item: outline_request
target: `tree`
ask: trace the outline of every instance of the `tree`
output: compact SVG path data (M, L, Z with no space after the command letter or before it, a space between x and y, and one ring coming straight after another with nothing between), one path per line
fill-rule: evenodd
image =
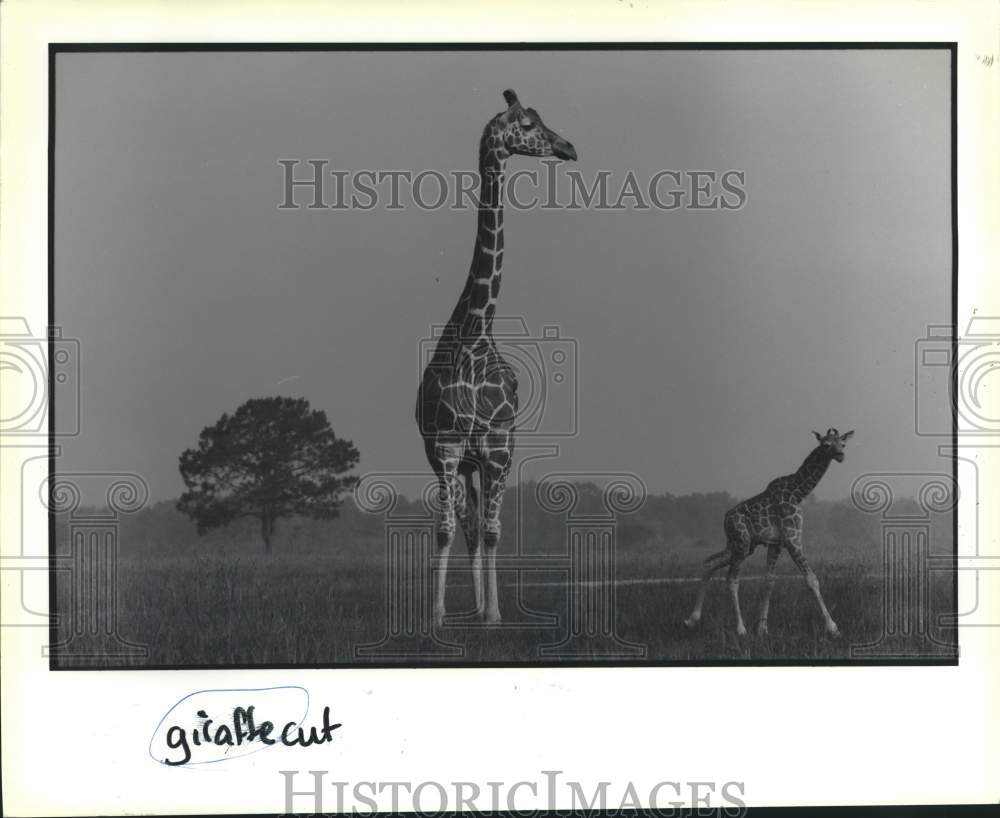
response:
M200 534L246 516L258 518L265 550L269 551L277 520L296 514L325 520L338 517L341 495L355 484L358 478L344 474L357 464L360 454L351 441L337 438L323 411L311 409L307 400L277 397L252 399L201 432L197 448L184 451L180 457L179 468L187 490L177 503L177 508L195 520Z

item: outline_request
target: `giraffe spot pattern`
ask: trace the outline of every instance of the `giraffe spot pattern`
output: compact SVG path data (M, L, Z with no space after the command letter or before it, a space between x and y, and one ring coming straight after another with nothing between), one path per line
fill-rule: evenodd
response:
M471 309L484 309L490 298L491 293L490 284L483 282L478 282L474 284L469 302Z

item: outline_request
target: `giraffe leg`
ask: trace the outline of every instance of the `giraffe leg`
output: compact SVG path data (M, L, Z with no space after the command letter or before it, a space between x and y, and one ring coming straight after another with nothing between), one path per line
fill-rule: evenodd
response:
M482 554L480 546L480 531L481 525L477 493L473 481L473 473L472 469L466 469L464 473L465 503L456 502L456 514L462 527L469 553L474 593L476 615L481 618L484 611L482 564Z
M456 515L455 506L456 496L460 491L457 471L461 455L461 447L456 445L436 445L434 452L434 466L439 482L439 517L437 533L437 564L435 574L436 581L433 620L435 626L440 627L443 623L446 610L445 597L448 560L456 529Z
M714 573L728 564L731 555L727 549L711 556L705 561L706 567L699 584L694 608L690 616L685 620L684 625L688 628L694 628L699 624L702 614L702 609L709 582Z
M483 471L483 529L485 602L484 621L490 624L500 623L501 619L499 607L495 558L501 532L500 513L510 461L509 455L504 454L502 458L492 459L487 462Z
M759 635L768 635L768 622L770 599L776 579L776 566L781 550L779 545L770 545L767 551L767 573L766 577L757 629Z
M806 583L816 599L819 606L825 622L825 627L828 634L835 637L840 635L838 627L832 618L821 595L818 579L806 560L800 543L792 542L787 546L791 557L802 573Z
M742 616L739 601L739 571L743 560L743 556L735 552L730 563L727 575L727 583L733 603L735 614L737 635L741 636L745 636L747 632Z

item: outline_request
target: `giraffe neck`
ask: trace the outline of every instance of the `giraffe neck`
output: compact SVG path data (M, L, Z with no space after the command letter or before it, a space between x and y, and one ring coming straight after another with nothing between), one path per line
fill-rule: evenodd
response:
M484 131L480 144L479 158L480 188L476 239L470 271L462 294L449 322L454 328L462 342L474 345L479 340L492 337L493 321L499 294L503 256L503 188L508 155L503 145L498 128L491 122Z
M800 502L813 491L826 472L830 462L830 457L824 450L822 446L817 446L807 457L792 477L793 485L793 493L797 502Z

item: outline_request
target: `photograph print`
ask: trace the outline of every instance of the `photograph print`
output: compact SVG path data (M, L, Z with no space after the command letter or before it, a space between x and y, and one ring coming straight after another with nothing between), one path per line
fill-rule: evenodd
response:
M370 667L854 664L954 664L957 660L952 371L957 244L954 207L954 48L945 45L769 46L553 46L52 46L51 61L50 313L56 453L37 482L50 507L51 668Z

